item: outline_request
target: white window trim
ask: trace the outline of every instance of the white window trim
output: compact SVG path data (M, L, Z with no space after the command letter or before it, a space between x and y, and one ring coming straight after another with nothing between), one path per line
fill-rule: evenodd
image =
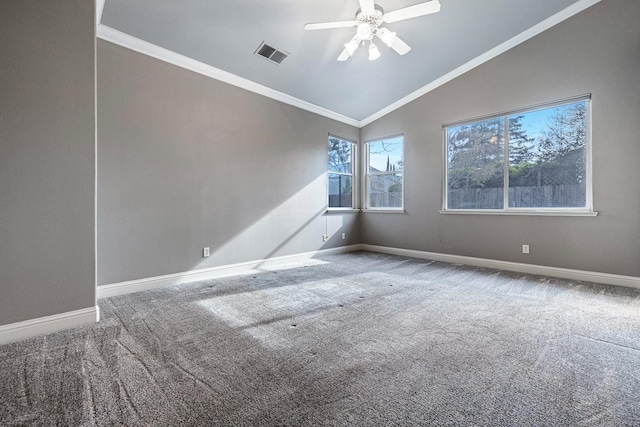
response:
M402 208L370 208L368 209L363 209L362 212L367 213L371 213L390 214L403 214L407 212Z
M561 210L553 210L549 209L545 210L541 209L535 210L530 209L488 210L480 210L448 209L446 210L439 210L439 214L452 215L499 215L507 216L511 215L520 216L564 216L587 217L594 217L598 215L598 211L587 211L583 209L577 210L571 210L565 209Z
M364 158L363 162L364 166L362 187L363 195L362 211L365 212L388 213L405 213L404 207L405 193L405 169L406 165L405 152L405 140L403 132L400 132L381 137L374 138L364 141L364 148L363 150ZM385 172L370 174L369 171L370 167L369 144L373 142L377 142L386 139L394 138L401 136L402 138L402 156L405 161L405 166L403 166L402 175L402 194L401 207L369 207L369 192L370 176L373 175L377 176L382 175L387 175L392 173Z
M358 212L360 209L357 204L359 200L359 194L358 190L359 186L357 177L358 175L358 168L359 164L358 159L358 142L353 140L329 133L327 137L327 145L329 138L333 137L352 144L351 163L352 163L351 174L339 172L330 171L327 166L327 177L326 180L327 185L326 200L327 212ZM329 174L338 174L340 175L351 176L352 180L352 207L329 207ZM329 153L327 148L327 165L329 162Z
M443 157L442 204L439 214L470 215L513 215L536 216L578 216L595 217L599 213L593 210L592 148L592 102L591 93L578 96L503 112L461 121L448 123L442 126L443 149L442 153ZM455 126L504 116L506 121L509 116L574 103L586 100L587 127L585 144L586 160L586 175L585 180L586 192L585 196L586 206L579 208L518 208L506 207L502 209L448 209L448 161L447 128ZM505 134L505 159L508 159L508 136ZM505 171L505 193L508 193L508 173ZM508 206L508 196L505 195L504 204ZM505 168L508 172L508 161L505 161Z
M327 208L326 213L357 213L361 211L361 209L357 208Z

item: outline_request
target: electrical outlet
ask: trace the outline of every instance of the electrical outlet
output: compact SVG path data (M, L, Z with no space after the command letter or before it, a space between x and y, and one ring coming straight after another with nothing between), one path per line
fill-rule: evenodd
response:
M329 237L327 234L323 234L322 236L322 240L323 242L327 242Z
M530 253L529 249L529 245L525 245L527 244L523 245L522 246L522 253L524 254L528 254Z
M341 237L343 240L346 239L346 233L342 233Z
M210 255L210 248L208 247L204 247L203 250L203 258L205 257L209 257Z

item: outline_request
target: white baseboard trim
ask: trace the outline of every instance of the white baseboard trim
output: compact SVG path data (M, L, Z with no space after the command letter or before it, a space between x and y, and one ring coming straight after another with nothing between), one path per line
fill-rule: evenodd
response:
M99 310L97 306L87 308L33 319L0 326L0 345L55 332L65 329L81 326L94 323L99 320Z
M640 277L628 276L588 271L570 269L504 261L471 257L430 252L362 244L362 250L367 251L425 259L466 265L504 270L522 273L554 277L579 281L585 281L620 286L640 289Z
M353 245L298 254L270 258L189 271L110 284L97 286L97 298L99 299L179 284L212 279L246 273L262 268L275 268L292 263L307 260L319 256L351 252L361 250L363 245L357 244Z
M301 262L319 256L351 252L361 250L403 256L496 269L575 280L615 285L640 289L640 277L627 276L596 272L569 269L464 256L363 244L352 245L298 254L270 258L189 271L104 285L97 287L97 299L105 298L185 283L212 279L248 273L263 268L276 268L297 262Z

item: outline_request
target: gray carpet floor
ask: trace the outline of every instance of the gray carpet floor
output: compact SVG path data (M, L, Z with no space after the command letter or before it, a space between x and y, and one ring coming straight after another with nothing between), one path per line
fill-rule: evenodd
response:
M142 292L100 300L102 319L99 323L0 347L0 425L234 425L291 425L570 426L603 426L640 425L640 291L622 288L534 276L379 254L361 252L326 257L281 269Z

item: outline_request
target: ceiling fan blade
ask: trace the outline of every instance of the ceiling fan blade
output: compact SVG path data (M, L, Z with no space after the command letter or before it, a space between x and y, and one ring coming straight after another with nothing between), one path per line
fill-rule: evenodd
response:
M403 41L403 40L396 36L395 40L391 46L390 47L398 53L398 54L403 55L407 53L411 50L411 47Z
M441 6L438 0L432 0L386 13L383 18L385 23L390 23L425 15L435 13L440 11Z
M313 23L305 24L304 29L307 30L319 30L324 29L343 28L355 26L357 23L354 21L334 21L336 22Z
M397 36L395 32L391 32L385 28L380 28L376 34L377 37L390 47L395 50L398 54L403 55L407 53L411 50L411 47L407 45L404 41Z
M348 50L345 48L342 52L337 59L339 61L345 61L349 59L351 55L350 55Z
M361 11L364 14L371 14L375 11L374 0L359 0Z

